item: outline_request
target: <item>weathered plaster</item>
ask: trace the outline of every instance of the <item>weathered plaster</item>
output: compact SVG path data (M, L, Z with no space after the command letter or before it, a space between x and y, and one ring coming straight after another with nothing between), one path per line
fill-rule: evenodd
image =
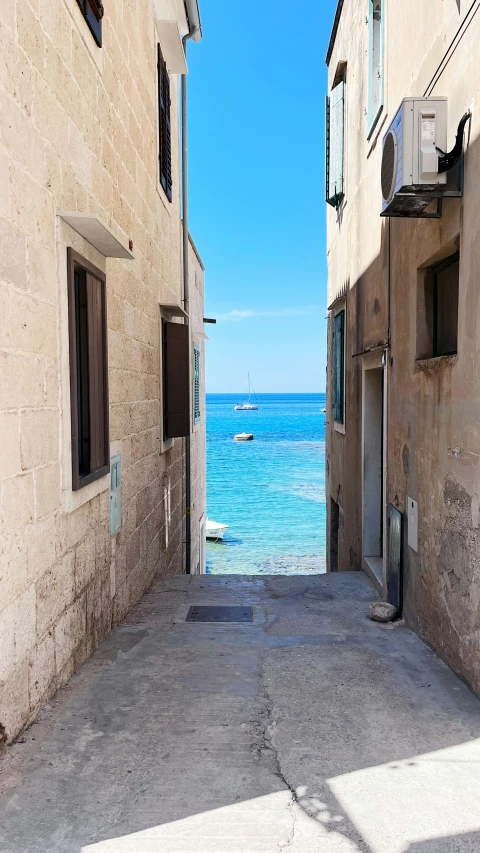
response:
M345 530L339 552L339 567L344 569L361 566L362 545L361 480L362 470L361 417L361 357L351 357L367 349L391 337L386 362L388 376L386 500L404 512L407 494L419 502L419 552L409 549L404 524L404 610L407 621L480 691L480 618L477 590L480 584L477 555L480 436L478 329L480 289L478 275L480 199L477 189L480 173L480 117L474 105L479 96L480 76L476 59L480 22L475 16L432 93L448 97L448 140L453 145L457 124L465 109L473 107L473 118L467 141L464 199L445 201L441 220L391 220L390 227L379 215L381 206L380 171L383 135L403 96L422 95L465 13L457 4L434 0L426 7L410 0L405 4L385 3L385 97L383 117L372 139L367 141L366 121L368 28L365 24L366 4L344 1L329 65L329 86L339 62L347 61L345 199L338 214L329 207L327 217L329 280L328 304L347 293L346 409L345 437L340 437L327 425L327 495L333 495L342 487ZM417 360L417 343L419 270L456 248L460 248L458 351L456 356ZM331 382L331 334L329 338L329 386Z

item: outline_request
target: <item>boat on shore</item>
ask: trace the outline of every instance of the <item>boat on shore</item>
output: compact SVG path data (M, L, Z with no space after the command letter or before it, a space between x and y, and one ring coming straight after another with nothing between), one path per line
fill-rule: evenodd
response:
M216 540L222 539L229 525L222 524L211 520L206 520L206 538Z
M257 398L250 381L250 376L248 373L248 401L243 403L238 403L234 406L234 410L239 411L253 411L259 409L258 402ZM251 402L251 393L253 389L253 395L255 399L254 403Z
M241 432L243 433L236 434L234 437L234 441L251 441L254 439L254 435L251 433Z

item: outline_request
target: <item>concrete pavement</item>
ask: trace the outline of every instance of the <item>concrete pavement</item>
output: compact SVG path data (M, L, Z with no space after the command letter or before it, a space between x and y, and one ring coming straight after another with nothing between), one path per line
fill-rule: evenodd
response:
M383 626L368 620L368 603L377 597L363 573L292 577L177 577L159 581L19 740L0 756L0 852L5 853L298 853L440 853L480 851L480 702L414 634L404 627ZM254 623L221 625L184 623L189 604L252 604Z

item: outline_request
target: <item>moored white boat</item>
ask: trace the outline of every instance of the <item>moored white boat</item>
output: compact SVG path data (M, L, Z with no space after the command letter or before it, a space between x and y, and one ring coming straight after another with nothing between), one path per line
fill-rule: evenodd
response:
M211 520L206 520L206 538L209 539L216 539L214 540L222 539L229 525L222 524Z
M237 441L250 441L254 439L254 435L251 433L242 432L242 433L237 434L234 436L234 440Z
M251 386L250 377L248 373L248 401L243 403L238 403L233 407L237 411L251 411L258 410L259 407L255 392L252 386L253 394L255 399L255 403L251 403Z

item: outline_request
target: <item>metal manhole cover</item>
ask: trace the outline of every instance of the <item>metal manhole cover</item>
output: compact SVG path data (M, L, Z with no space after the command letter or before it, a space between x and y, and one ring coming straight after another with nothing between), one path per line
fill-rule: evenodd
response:
M221 622L238 623L253 622L253 610L251 606L190 606L185 622Z

